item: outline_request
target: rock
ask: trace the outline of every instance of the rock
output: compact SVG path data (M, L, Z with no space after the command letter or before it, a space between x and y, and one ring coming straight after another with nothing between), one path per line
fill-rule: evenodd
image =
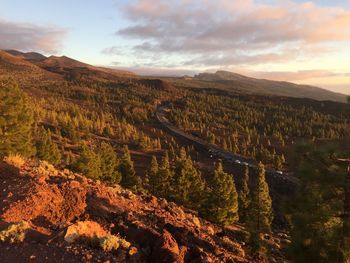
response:
M70 181L69 186L72 188L79 188L81 186L79 182L74 180L72 181Z
M129 255L132 256L138 253L138 249L135 247L131 247L129 251Z
M199 219L197 218L199 217L193 216L192 217L192 221L194 225L198 228L201 228L201 224Z
M97 223L93 221L80 221L68 227L65 235L64 240L69 243L72 243L76 241L80 238L88 238L99 237L97 238L103 237L107 235L107 232Z
M151 262L158 263L169 263L180 262L184 262L184 259L180 257L180 252L179 247L176 241L170 233L166 230L164 230L162 235L156 242L153 248L152 254L152 258Z
M168 205L167 210L172 214L179 220L182 221L186 219L186 215L184 211L179 206L178 207L175 203L172 202L168 203Z
M165 208L168 206L168 203L166 199L162 198L160 198L159 201L159 206L164 209Z
M280 241L281 245L288 245L292 242L288 239L281 239Z
M132 191L125 189L126 190L122 191L122 194L124 197L129 199L132 200L136 198L136 196Z
M67 178L71 180L75 180L76 178L76 176L74 174L70 174L70 176L69 174Z
M241 245L239 243L232 241L229 237L225 236L224 235L223 240L224 246L228 249L233 252L239 257L245 258L245 252Z
M210 235L214 235L215 233L214 229L212 228L214 227L209 226L208 225L206 229L208 234Z

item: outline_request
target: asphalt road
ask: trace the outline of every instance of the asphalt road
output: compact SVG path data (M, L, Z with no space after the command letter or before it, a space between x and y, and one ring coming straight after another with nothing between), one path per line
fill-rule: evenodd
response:
M249 158L226 151L216 145L208 143L200 138L187 133L171 124L166 117L167 110L169 112L168 104L163 104L157 107L156 116L157 120L169 131L175 135L179 136L196 145L202 147L207 150L209 155L213 157L222 159L237 165L248 166L252 169L257 169L257 162ZM266 174L270 179L278 182L279 183L285 183L294 186L298 185L298 179L289 173L287 173L269 168L266 169Z

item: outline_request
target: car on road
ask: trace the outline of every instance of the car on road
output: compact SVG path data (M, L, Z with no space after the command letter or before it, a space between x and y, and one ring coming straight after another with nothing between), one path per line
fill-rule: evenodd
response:
M278 171L275 172L278 174L283 175L283 172L278 170Z
M242 165L246 166L250 165L246 162L242 162Z
M238 160L233 161L238 164L240 164L242 163Z

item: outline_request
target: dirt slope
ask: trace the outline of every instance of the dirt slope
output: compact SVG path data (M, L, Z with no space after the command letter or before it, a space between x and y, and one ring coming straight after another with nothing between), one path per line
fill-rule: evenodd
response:
M4 229L10 224L24 220L30 223L31 229L27 234L24 241L18 244L12 244L5 242L0 242L0 247L2 262L57 262L61 261L68 262L258 262L249 256L249 252L240 238L244 233L244 229L238 225L225 228L219 227L199 218L194 212L186 210L172 203L158 199L153 196L141 194L137 195L117 185L110 187L66 170L60 171L44 162L29 161L20 168L14 167L1 160L0 165L0 231ZM119 235L128 241L137 253L126 253L122 251L112 252L105 252L81 242L71 244L64 241L64 236L68 227L77 222L82 222L86 220L96 222L113 235ZM280 252L281 240L276 238L274 244L276 253L273 257L274 262L285 262Z

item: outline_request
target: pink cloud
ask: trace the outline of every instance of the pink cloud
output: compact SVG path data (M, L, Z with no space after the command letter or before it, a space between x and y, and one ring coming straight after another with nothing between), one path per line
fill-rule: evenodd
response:
M280 1L277 5L260 4L252 0L245 1L223 0L214 1L204 0L181 0L177 1L163 0L140 0L126 6L127 17L132 20L132 24L117 31L117 35L138 40L139 43L133 46L136 51L150 54L153 58L156 53L159 57L166 56L170 53L177 53L180 58L175 63L179 66L186 64L201 65L207 63L213 66L215 61L217 66L230 63L252 64L270 62L283 62L300 58L313 57L318 50L334 50L334 42L350 42L350 12L342 8L317 6L311 2L297 3L290 1ZM319 56L327 53L318 52Z
M40 51L48 53L55 53L60 50L62 42L63 37L66 33L66 30L54 27L40 26L32 24L24 23L17 23L1 20L0 21L0 49L16 49L24 51Z

